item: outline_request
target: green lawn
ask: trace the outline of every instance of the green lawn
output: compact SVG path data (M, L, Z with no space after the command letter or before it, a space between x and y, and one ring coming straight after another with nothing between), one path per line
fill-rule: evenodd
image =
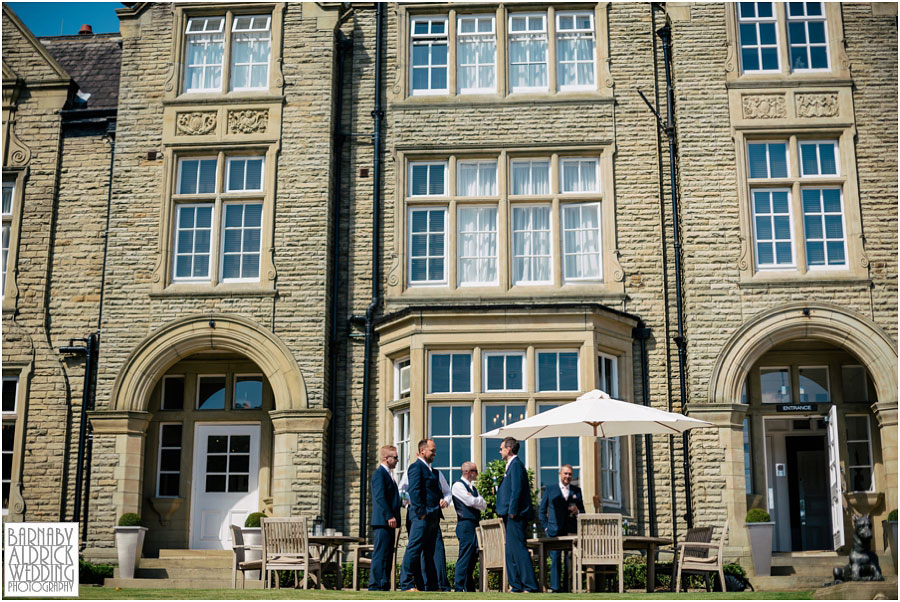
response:
M648 593L628 593L621 595L616 593L586 594L539 595L486 593L440 593L354 592L350 590L332 591L283 589L277 590L239 590L226 589L204 590L178 589L167 590L153 589L119 589L89 586L81 586L79 599L109 600L114 599L147 599L170 600L174 599L223 600L234 599L245 600L302 599L327 600L356 599L404 600L451 599L467 599L516 600L541 598L560 599L647 599ZM726 600L779 599L786 600L811 599L812 591L793 591L789 592L767 592L717 593L695 592L677 594L661 592L651 596L655 599L683 599Z

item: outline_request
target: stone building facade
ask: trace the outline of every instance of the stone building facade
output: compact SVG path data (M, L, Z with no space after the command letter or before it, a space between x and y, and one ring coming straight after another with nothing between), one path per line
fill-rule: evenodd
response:
M173 4L139 3L120 10L121 62L111 185L89 198L82 175L111 159L95 137L64 142L84 150L51 161L47 176L73 203L48 203L48 218L30 217L39 153L60 148L56 138L22 138L31 100L16 105L13 81L51 78L62 104L72 83L6 7L3 40L18 34L22 52L4 55L4 181L21 173L15 145L30 144L32 165L24 198L10 218L20 253L9 247L17 304L4 312L4 378L19 369L21 417L3 416L15 429L12 481L25 509L15 518L48 520L68 517L65 499L40 490L44 469L63 471L75 447L81 363L61 362L54 350L76 329L101 332L93 407L87 555L98 558L112 554L111 526L123 512L139 512L149 527L148 549L227 547L227 526L254 510L324 519L344 533L366 532L364 484L381 445L393 442L401 452L400 476L424 436L438 442L437 464L452 481L463 461L490 462L499 443L478 435L599 388L628 401L695 415L718 426L690 434L686 463L680 437L604 439L597 458L588 439L527 441L523 454L542 486L554 484L561 463L572 463L586 495L598 491L597 508L627 515L643 531L669 535L684 528L688 481L695 524L730 524L729 555L748 556L742 518L751 505L771 510L783 550L841 548L840 528L853 508L882 516L896 506L897 319L896 256L896 12L872 3L841 7L808 2L802 15L782 4L700 5L600 4L497 5ZM674 245L668 146L639 90L665 111L666 64L671 55L681 249ZM800 492L785 479L808 465L832 469L832 478ZM684 307L686 398L679 394L678 307ZM61 251L67 237L25 232L47 224L66 229L84 261ZM829 525L807 525L797 508L819 503ZM665 50L656 30L668 24L673 45ZM443 523L452 557L452 511ZM44 351L17 351L27 336ZM41 108L58 120L61 105Z

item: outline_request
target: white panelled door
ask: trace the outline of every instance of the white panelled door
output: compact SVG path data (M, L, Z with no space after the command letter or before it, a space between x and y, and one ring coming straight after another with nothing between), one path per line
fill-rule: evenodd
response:
M197 424L195 433L194 446L190 549L227 549L231 547L230 524L243 526L246 515L258 509L258 490L260 426L256 424Z
M838 550L845 542L841 470L840 466L838 440L838 429L836 411L836 405L832 404L827 416L827 442L829 469L829 485L834 549Z

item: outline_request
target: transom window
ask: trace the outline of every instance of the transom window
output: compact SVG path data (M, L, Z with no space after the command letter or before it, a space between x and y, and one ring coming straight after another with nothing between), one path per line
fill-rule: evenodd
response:
M596 158L567 158L561 160L561 193L597 193L600 189L598 162Z
M410 196L448 196L447 181L447 162L415 162L410 164Z
M411 20L411 89L413 94L427 94L446 93L448 89L448 26L446 17L416 17Z
M828 43L826 7L824 2L791 2L785 3L763 2L739 2L737 8L741 71L748 74L779 73L784 70L797 73L830 71Z
M497 195L497 160L481 160L479 161L457 161L458 174L457 181L457 195L461 197L492 197Z
M223 92L227 90L260 90L268 88L271 47L271 15L235 15L228 13L224 15L194 17L188 18L185 32L184 71L184 91L189 93L202 92ZM225 65L226 47L230 47L231 60L226 71Z
M459 94L484 93L492 93L496 91L496 44L495 17L491 15L462 15L457 18L457 56L458 66L457 71Z
M831 401L828 369L825 365L820 367L798 367L799 396L800 403L827 403Z
M790 371L789 367L760 367L760 390L762 403L776 403L783 404L792 402Z
M525 357L524 352L484 352L483 379L483 388L485 392L514 391L525 391L525 377L524 373Z
M550 160L543 159L541 160L515 160L511 162L512 177L511 182L511 195L546 195L550 193Z

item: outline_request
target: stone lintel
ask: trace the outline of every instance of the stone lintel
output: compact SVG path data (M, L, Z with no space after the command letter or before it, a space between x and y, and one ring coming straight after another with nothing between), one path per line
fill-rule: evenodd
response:
M272 422L275 435L290 433L302 433L325 434L331 419L331 410L311 408L304 409L273 410L269 412Z
M872 405L872 409L878 421L880 428L891 427L896 427L898 424L898 401L887 401L885 402L877 402Z
M117 411L100 410L88 412L88 416L94 432L98 434L110 434L145 435L152 413L140 411Z
M687 405L686 414L691 417L696 418L710 422L719 427L742 427L744 418L748 409L748 405L744 404L716 403L695 403Z

